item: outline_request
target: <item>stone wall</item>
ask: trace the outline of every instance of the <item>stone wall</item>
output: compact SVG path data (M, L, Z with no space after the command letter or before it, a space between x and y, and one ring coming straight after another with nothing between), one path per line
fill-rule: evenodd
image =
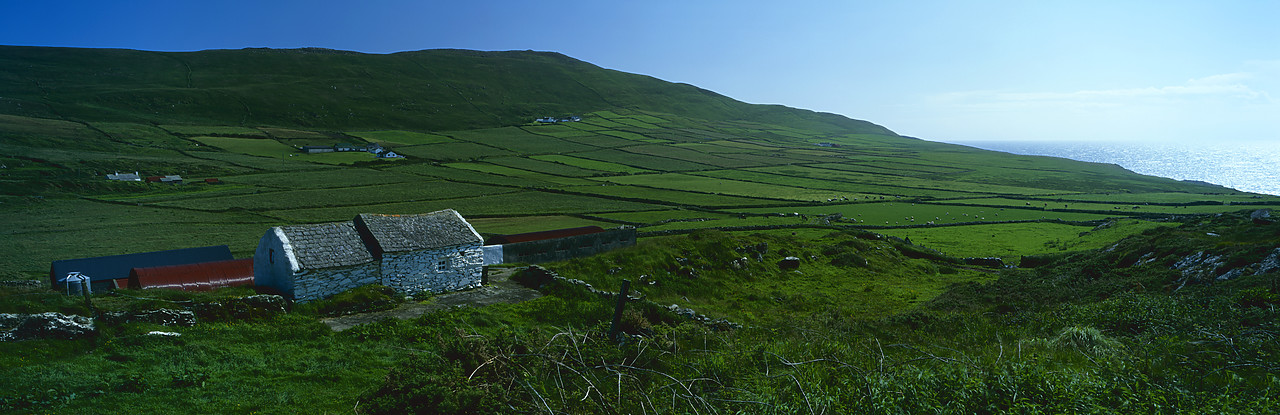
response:
M292 292L294 301L302 302L326 298L344 291L361 286L380 282L379 266L377 262L371 262L356 266L331 268L312 270L301 270L293 275Z
M381 265L381 283L398 291L410 294L425 292L439 293L480 287L483 271L483 252L478 244L419 251L383 254Z
M515 243L503 245L503 263L524 263L533 264L563 260L592 255L634 245L636 240L636 230L632 228L607 229L603 232L546 240Z

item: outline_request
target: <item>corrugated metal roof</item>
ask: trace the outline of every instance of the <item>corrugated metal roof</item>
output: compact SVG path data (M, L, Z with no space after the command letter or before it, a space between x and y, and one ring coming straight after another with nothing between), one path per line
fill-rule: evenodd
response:
M233 257L227 245L213 246L98 257L75 259L59 260L51 262L50 277L51 286L57 286L56 280L73 271L80 272L90 277L92 281L129 278L132 268L165 266L217 261L233 260Z
M301 269L314 269L356 265L373 261L373 256L363 242L353 223L349 221L341 222L305 225L284 226L280 227L292 246L294 254L300 263Z
M254 285L254 259L245 259L158 267L134 268L130 271L128 287L138 289L154 289L159 288L192 291L207 291L223 287L247 285Z
M488 245L505 244L534 241L553 239L604 232L604 229L598 226L585 226L579 227L544 231L507 235L496 235L490 238L486 243Z
M366 237L366 241L377 245L369 248L377 253L421 250L468 244L481 244L482 240L476 231L455 210L447 209L424 214L412 215L359 214L354 220L357 228Z

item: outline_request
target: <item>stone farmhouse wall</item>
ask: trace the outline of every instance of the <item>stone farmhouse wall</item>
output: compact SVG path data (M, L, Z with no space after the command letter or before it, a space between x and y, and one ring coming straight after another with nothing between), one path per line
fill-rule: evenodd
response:
M503 263L524 263L533 264L563 260L592 255L634 245L636 241L636 230L632 228L607 229L603 232L538 241L522 242L502 245Z
M398 291L408 293L430 292L439 293L479 287L483 273L483 254L479 244L420 251L389 253L384 253L381 262L381 283Z
M377 262L369 262L369 263L353 266L298 271L293 277L293 297L295 301L303 302L326 298L350 289L365 285L379 282L379 267Z

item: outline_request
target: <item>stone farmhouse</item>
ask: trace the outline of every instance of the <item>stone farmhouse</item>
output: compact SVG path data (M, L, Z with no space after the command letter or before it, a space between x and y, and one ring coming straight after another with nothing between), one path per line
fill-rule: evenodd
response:
M372 283L382 284L407 294L426 292L436 293L479 287L483 274L482 239L472 226L455 211L448 209L425 214L402 215L359 214L350 221L329 223L272 227L261 239L254 257L254 277L256 285L272 287L285 296L302 302L325 298L349 289Z

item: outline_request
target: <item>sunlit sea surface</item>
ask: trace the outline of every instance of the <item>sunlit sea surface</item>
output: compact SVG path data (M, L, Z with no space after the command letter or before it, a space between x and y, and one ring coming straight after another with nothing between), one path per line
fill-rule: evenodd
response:
M1046 155L1082 161L1116 164L1138 173L1175 179L1203 181L1247 192L1280 195L1280 143L1265 142L1209 143L1198 145L1146 143L1058 142L1028 142L984 141L980 142L955 142L963 145L1023 155Z

